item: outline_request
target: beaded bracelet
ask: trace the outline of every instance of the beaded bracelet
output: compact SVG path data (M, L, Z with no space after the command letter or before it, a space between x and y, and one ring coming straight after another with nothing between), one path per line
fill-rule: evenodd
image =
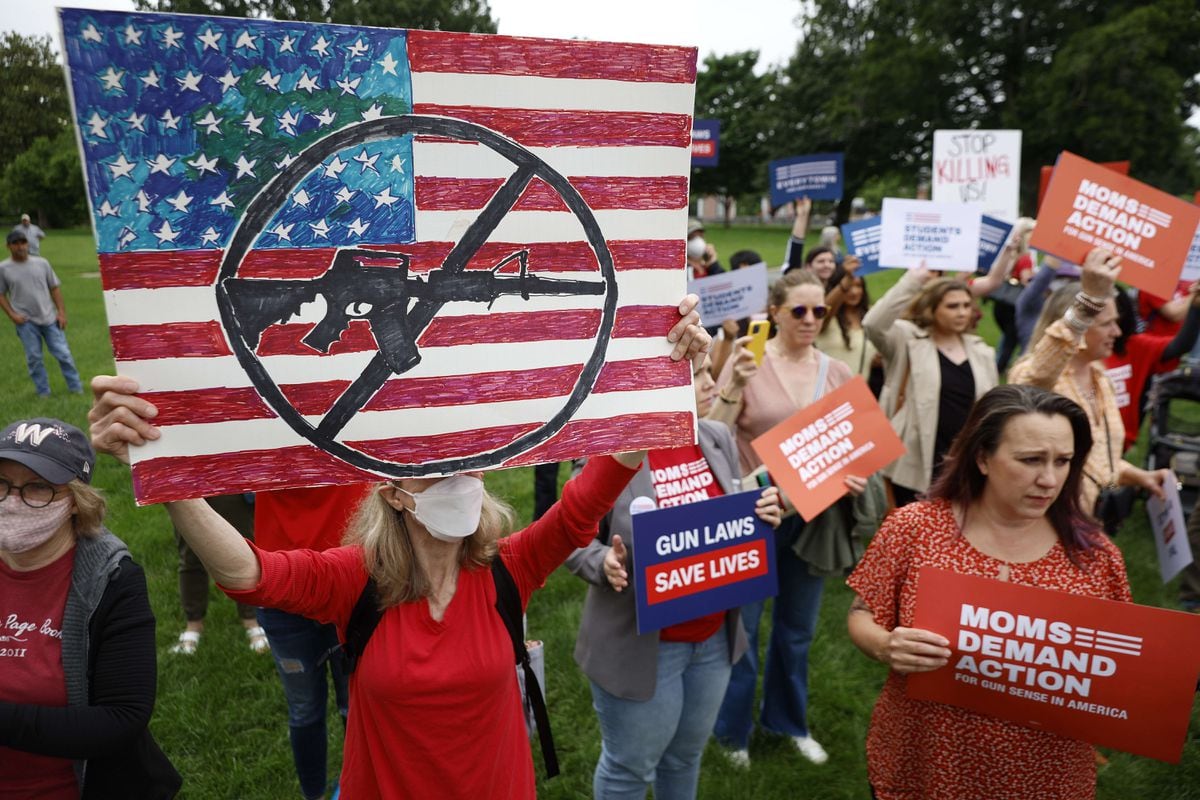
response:
M1085 334L1091 326L1091 320L1081 319L1076 313L1076 307L1069 307L1062 318L1063 322L1075 332L1079 334Z
M1091 296L1081 291L1076 294L1074 300L1086 310L1094 314L1098 314L1103 309L1107 302L1108 298Z

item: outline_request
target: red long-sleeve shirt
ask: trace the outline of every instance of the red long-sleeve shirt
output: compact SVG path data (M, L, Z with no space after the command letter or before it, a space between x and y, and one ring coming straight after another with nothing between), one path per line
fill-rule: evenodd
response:
M387 608L366 647L350 682L350 704L341 783L344 800L371 798L535 798L534 771L515 674L511 641L495 606L495 587L488 568L461 570L454 596L440 621L433 620L426 599ZM598 523L635 473L610 458L596 458L564 488L562 499L537 522L501 541L500 555L519 588L523 605L575 548L586 545L596 534ZM360 547L342 547L320 552L306 550L270 552L255 549L263 574L255 590L227 593L236 600L280 609L336 625L341 636L367 579Z

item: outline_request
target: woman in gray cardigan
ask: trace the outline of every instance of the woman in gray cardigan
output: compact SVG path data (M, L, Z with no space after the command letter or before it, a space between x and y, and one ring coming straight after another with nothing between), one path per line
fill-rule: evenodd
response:
M651 783L658 800L696 797L701 756L725 692L731 668L747 646L738 608L639 636L636 629L635 594L628 582L634 508L674 505L737 492L740 488L737 450L727 425L699 420L699 444L650 454L601 525L600 535L588 546L577 550L566 562L569 570L589 582L574 658L590 681L603 741L593 781L594 798L642 798ZM709 359L693 376L699 417L704 417L715 400L715 387ZM781 512L777 488L764 489L756 507L758 516L773 527L779 524ZM685 482L666 479L681 465L692 480Z

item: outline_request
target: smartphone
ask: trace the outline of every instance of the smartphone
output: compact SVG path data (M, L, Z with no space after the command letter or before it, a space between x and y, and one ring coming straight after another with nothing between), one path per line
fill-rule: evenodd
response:
M748 349L754 354L755 363L760 365L762 361L769 332L770 324L769 320L754 320L749 324L748 334L752 339L747 345Z

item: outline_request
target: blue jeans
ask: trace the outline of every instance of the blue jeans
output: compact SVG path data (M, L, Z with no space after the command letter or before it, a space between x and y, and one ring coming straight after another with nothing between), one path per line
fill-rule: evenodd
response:
M594 774L593 789L596 800L620 798L645 798L648 785L653 784L655 800L692 800L696 795L702 754L730 675L729 652L724 624L718 632L702 643L660 642L655 695L647 701L628 700L612 695L592 681L591 688L602 737L602 750Z
M327 772L327 740L326 717L328 690L325 664L320 663L322 656L338 643L335 627L274 609L258 608L257 619L266 633L283 687L289 714L289 732L294 762L302 793L307 799L320 797L326 792ZM328 665L334 685L336 701L344 722L348 709L348 685L337 659L328 659Z
M764 672L761 723L766 730L791 736L807 736L808 654L815 632L825 579L810 574L805 563L793 553L791 548L804 524L797 515L786 520L776 532L776 565L780 591L774 600L771 636L768 646ZM728 688L713 733L723 745L735 749L747 749L753 724L753 703L758 672L758 634L764 603L760 602L742 607L742 618L749 640L749 649L733 667Z
M31 321L16 326L16 331L25 351L28 372L39 395L45 396L51 393L43 360L42 343L44 339L46 348L58 362L69 390L76 393L82 393L81 380L69 349L64 331L55 324L39 325Z

